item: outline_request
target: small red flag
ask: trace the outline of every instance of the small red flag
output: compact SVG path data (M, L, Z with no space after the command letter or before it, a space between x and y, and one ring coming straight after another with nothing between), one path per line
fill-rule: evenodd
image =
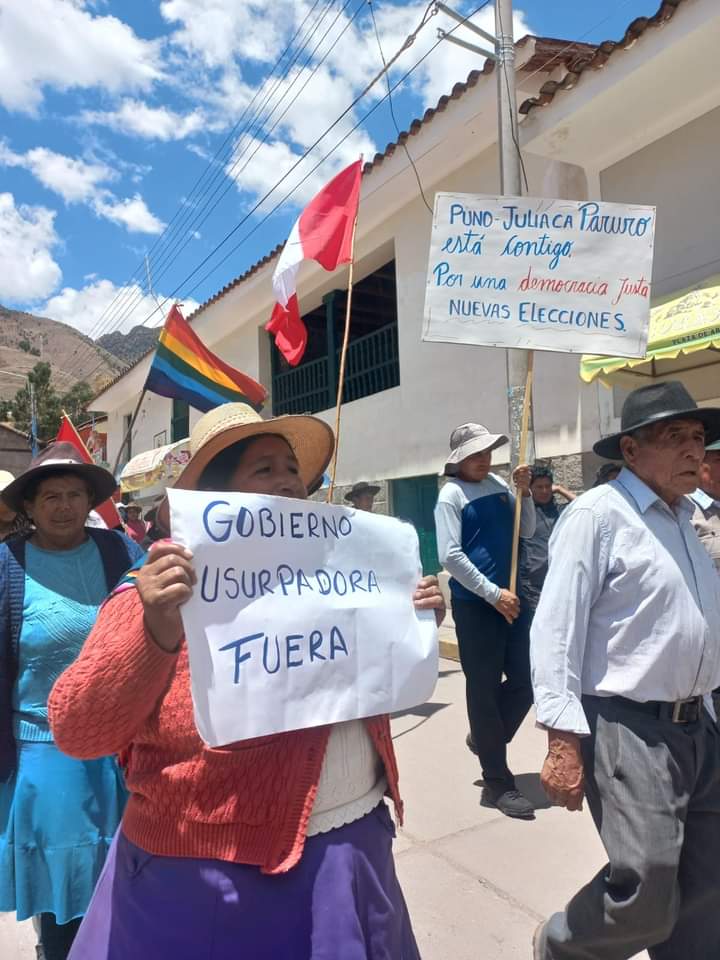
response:
M56 440L68 442L74 445L85 463L95 463L92 457L69 417L63 413ZM94 507L95 510L109 529L123 525L122 519L112 499L108 499L101 504Z

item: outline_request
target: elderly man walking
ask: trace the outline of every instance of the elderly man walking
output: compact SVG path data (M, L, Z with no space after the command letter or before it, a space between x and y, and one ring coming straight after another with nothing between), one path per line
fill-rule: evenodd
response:
M624 403L620 432L595 444L595 453L626 462L618 478L583 495L564 512L551 539L549 570L532 629L531 661L538 722L548 730L549 749L541 778L552 801L576 811L585 796L610 862L570 901L564 912L555 915L535 932L535 960L624 960L647 948L652 960L711 960L720 956L720 730L706 708L712 690L720 684L720 581L691 524L694 504L687 496L695 490L706 443L720 438L720 409L698 408L681 383L671 382L646 386L630 394Z

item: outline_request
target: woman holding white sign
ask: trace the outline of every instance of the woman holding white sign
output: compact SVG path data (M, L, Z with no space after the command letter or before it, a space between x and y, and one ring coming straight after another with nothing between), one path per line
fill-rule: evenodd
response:
M131 794L127 812L71 956L77 960L118 960L171 957L175 960L201 960L239 955L264 960L417 960L419 955L392 859L393 824L382 797L388 792L402 817L397 768L387 716L245 740L222 749L207 748L194 726L187 653L179 607L190 598L196 579L190 552L167 540L152 547L147 561L104 607L77 663L58 680L49 702L56 742L70 755L86 757L121 751ZM192 458L176 485L184 489L247 492L303 499L329 463L335 441L328 425L313 416L290 416L264 421L245 404L228 404L209 412L196 424L191 441ZM436 578L425 578L415 594L415 606L444 612Z

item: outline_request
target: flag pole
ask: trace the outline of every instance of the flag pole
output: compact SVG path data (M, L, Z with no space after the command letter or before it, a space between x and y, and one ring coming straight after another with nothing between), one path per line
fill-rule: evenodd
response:
M340 441L341 410L344 385L347 352L349 340L351 310L353 286L354 262L354 248L356 231L358 219L358 214L356 210L351 237L351 255L349 267L348 289L343 340L339 368L335 426L335 444L331 468L330 481L327 496L327 503L331 503L335 485L337 464Z
M111 471L114 477L116 472L124 449L130 437L136 420L146 393L146 388L144 387L140 395L135 409L127 430L118 451L118 453Z
M518 464L526 463L532 392L534 360L534 351L530 350L527 353L527 370L523 402L518 454ZM516 493L514 517L509 591L516 594L518 569L520 525L523 495Z

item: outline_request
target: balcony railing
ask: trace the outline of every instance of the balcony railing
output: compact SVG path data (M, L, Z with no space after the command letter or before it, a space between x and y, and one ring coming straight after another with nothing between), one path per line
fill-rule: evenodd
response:
M326 357L304 364L298 368L276 374L273 378L273 411L275 415L311 413L328 408L331 404L327 403L328 393L328 359Z
M348 402L397 386L400 382L397 325L393 323L354 341L348 346L343 401ZM331 378L329 358L325 357L302 365L295 369L276 374L273 378L273 411L275 415L303 413L313 413L333 407L336 401L337 383L337 373L340 361L340 352L338 348Z

